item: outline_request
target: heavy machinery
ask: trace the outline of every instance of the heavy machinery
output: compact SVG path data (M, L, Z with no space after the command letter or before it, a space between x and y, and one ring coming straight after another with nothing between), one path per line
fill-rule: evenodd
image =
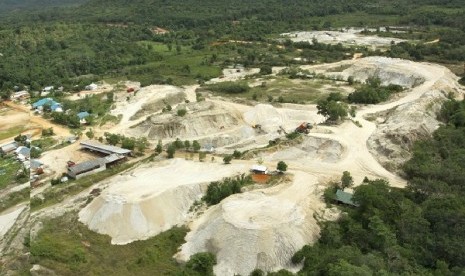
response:
M313 127L311 123L303 122L302 124L298 126L295 130L296 133L301 133L308 134Z

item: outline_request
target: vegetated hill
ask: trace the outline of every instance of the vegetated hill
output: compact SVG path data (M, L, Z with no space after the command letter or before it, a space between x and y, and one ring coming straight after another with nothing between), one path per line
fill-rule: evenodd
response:
M14 11L31 10L43 9L47 8L65 6L75 6L83 3L88 0L4 0L0 2L0 14L3 14Z

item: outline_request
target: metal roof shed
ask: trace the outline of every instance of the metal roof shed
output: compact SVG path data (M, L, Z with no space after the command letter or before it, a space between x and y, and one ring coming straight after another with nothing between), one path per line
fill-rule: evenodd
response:
M352 200L353 195L351 194L338 189L336 192L336 199L337 201L342 203L345 204L357 207L360 205L356 203Z
M128 156L131 152L131 150L125 149L118 147L109 145L105 145L98 142L97 141L87 140L88 141L84 141L80 142L81 147L84 148L91 150L100 152L106 154L118 154Z

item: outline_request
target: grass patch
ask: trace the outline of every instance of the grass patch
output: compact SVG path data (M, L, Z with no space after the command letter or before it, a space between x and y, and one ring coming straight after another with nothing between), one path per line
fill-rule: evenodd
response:
M26 130L26 129L24 125L18 125L13 127L12 127L2 131L0 131L0 140L6 139L12 137L14 137L22 133L22 132Z
M30 199L30 188L26 188L19 191L12 193L8 194L8 195L3 197L0 201L0 212L1 212L22 202L27 201Z
M68 213L61 217L43 221L43 226L36 238L31 241L31 263L38 264L54 270L57 275L173 275L181 273L183 269L172 257L176 252L179 246L184 242L184 238L187 232L186 228L175 227L152 238L142 241L136 241L126 245L111 245L109 236L96 233L90 230L83 224L79 222L76 213Z
M22 168L22 164L16 160L12 157L6 157L4 158L0 158L0 189L2 189L10 185L15 183L19 183L16 178L16 173Z
M41 152L46 151L51 149L59 142L51 137L43 137L40 139L32 141L32 144L36 147L38 147L43 151Z
M251 87L249 90L241 91L241 93L229 93L220 89L215 89L218 84L202 87L202 90L205 89L212 91L216 95L233 98L240 98L252 100L265 103L294 103L305 104L318 102L318 100L323 99L331 92L339 92L344 93L344 89L340 85L331 80L315 79L299 80L301 79L290 79L286 77L279 76L272 80L264 80L262 85ZM236 83L245 83L243 80ZM327 88L325 86L333 86Z
M105 114L100 120L100 124L98 125L102 126L108 123L112 123L117 124L121 121L122 117L122 115L121 114L117 116L112 115L108 114Z

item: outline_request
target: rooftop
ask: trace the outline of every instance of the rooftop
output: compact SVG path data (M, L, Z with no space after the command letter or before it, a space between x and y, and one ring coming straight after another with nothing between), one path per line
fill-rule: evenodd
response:
M85 141L79 142L82 147L101 152L107 154L120 154L125 155L131 153L131 150L121 148L116 146L106 145L93 140L89 140Z
M86 161L75 165L71 167L68 167L68 171L69 171L77 175L83 172L85 172L104 166L105 164L106 163L104 158L97 158L97 159Z
M355 207L360 206L354 202L353 201L352 199L353 195L351 194L338 189L336 192L336 200L348 205L357 206Z

